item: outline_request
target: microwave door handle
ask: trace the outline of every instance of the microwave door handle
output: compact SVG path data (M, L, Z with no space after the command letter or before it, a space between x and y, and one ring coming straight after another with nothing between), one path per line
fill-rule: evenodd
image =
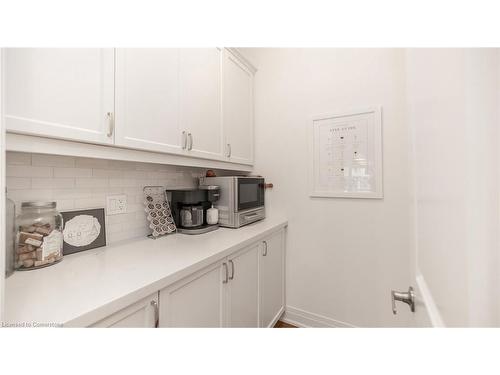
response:
M257 212L253 213L243 216L246 218L251 218L255 216L258 216L259 214L260 213L255 213Z

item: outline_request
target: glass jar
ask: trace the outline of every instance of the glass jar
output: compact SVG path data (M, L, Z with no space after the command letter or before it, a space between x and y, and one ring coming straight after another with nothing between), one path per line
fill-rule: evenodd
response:
M63 222L61 214L56 209L56 202L23 202L21 206L21 212L16 219L16 226L17 230L16 241L15 266L16 270L29 270L48 266L56 263L62 260L63 254L63 236L62 232L63 228Z

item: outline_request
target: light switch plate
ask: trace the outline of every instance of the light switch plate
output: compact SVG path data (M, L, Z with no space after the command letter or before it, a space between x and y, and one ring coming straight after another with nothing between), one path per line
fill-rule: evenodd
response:
M109 195L111 196L107 196L107 204L106 209L107 215L114 215L119 214L126 213L127 209L127 199L126 195Z

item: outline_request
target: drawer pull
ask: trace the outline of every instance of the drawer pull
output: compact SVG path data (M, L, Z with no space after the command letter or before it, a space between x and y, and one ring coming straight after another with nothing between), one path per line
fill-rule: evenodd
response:
M235 269L234 266L234 262L231 260L229 260L229 262L231 265L231 277L230 275L229 280L233 280L234 278Z
M228 282L228 269L227 262L226 264L224 261L223 266L225 270L225 279L223 280L223 284L227 284Z
M107 135L108 137L112 137L114 132L114 122L113 113L111 112L107 112L106 117L107 115L108 123L108 130Z
M154 327L157 328L159 327L159 310L158 303L156 300L152 300L150 304L153 306L154 310L154 319L155 323Z
M187 147L187 138L186 131L183 131L182 134L182 149L186 149Z

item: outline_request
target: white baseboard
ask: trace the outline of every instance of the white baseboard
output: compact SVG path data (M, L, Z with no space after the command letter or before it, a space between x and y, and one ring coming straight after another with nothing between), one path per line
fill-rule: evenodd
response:
M305 328L354 328L355 326L345 322L340 321L317 314L306 311L290 306L286 306L285 312L280 320L286 323L291 324L298 327Z

